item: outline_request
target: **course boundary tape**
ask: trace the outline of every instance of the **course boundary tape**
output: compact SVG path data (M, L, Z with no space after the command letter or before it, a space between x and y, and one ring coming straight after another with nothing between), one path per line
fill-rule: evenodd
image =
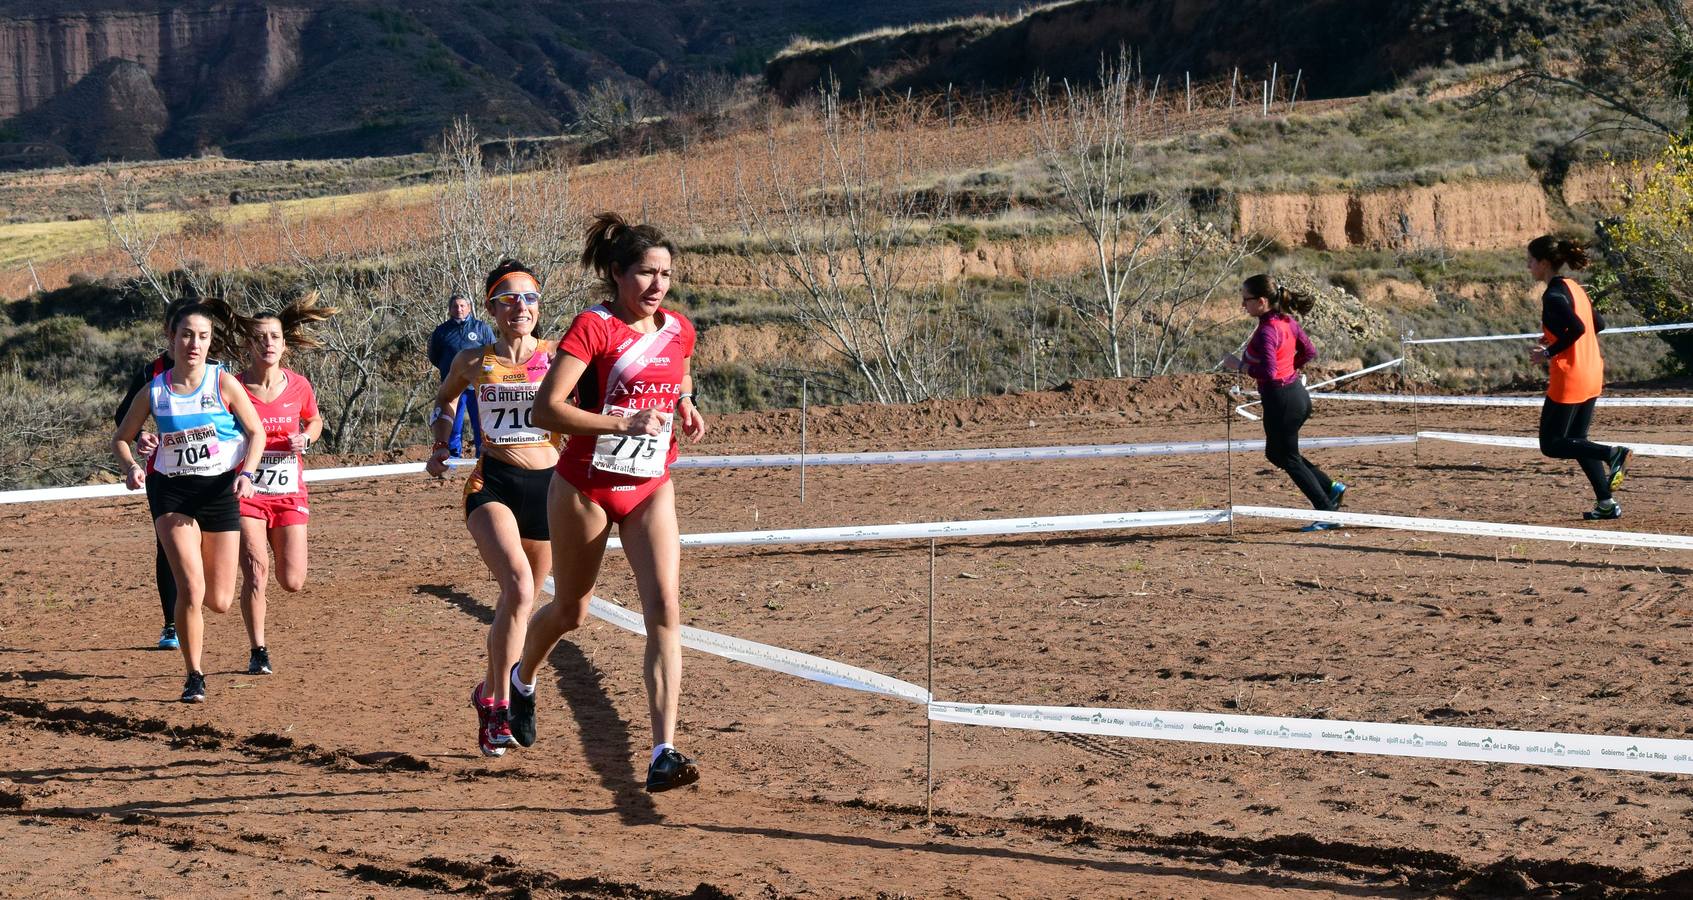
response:
M1341 752L1484 762L1576 767L1693 775L1693 742L1689 740L1340 720L1327 720L1148 710L930 702L929 718L949 723L1157 740L1168 740L1324 752Z
M1521 407L1540 407L1544 401L1544 396L1482 396L1318 392L1310 394L1312 399L1426 405ZM1693 408L1693 397L1612 397L1600 396L1596 405L1603 407Z
M1676 550L1693 550L1693 536L1475 521L1343 512L1322 512L1314 510L1272 507L1235 506L1232 511L1236 518L1265 518L1304 521L1320 520L1374 528L1456 534L1460 535Z
M837 661L683 625L682 645L719 657L811 681L924 705L928 719L946 723L1067 733L1322 752L1339 752L1495 763L1530 764L1658 773L1693 774L1693 740L1358 721L1249 716L1221 713L969 703L936 701L918 685ZM642 614L595 597L590 602L589 614L623 630L645 636ZM548 578L543 590L553 593L553 581Z
M1051 459L1088 459L1191 454L1256 451L1263 449L1263 440L1237 441L1213 441L1038 447L824 454L804 457L805 465L858 465L1017 461ZM142 499L145 491L130 491L123 483L0 491L0 505L113 497ZM797 466L802 462L800 454L683 457L672 469L735 468ZM304 470L307 484L351 479L424 473L424 463L402 463ZM1372 435L1352 437L1305 438L1304 446L1321 448L1390 445L1415 442L1413 435ZM450 467L474 466L474 460L449 460Z
M1539 438L1531 437L1431 431L1418 431L1418 438L1465 444L1533 449L1539 450ZM1625 446L1634 454L1643 456L1693 458L1693 446L1669 444L1647 444L1619 441L1620 445Z

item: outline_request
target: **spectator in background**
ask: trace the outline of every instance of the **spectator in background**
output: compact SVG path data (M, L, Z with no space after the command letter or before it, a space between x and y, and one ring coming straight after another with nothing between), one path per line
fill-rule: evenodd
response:
M461 351L485 346L494 342L494 331L487 323L472 316L472 304L462 291L454 290L449 301L449 318L438 326L432 334L429 346L429 359L444 381L454 360ZM462 395L458 404L448 443L452 456L479 455L482 441L481 424L475 413L475 398L473 389L466 389ZM473 453L464 453L462 434L468 411L474 435Z

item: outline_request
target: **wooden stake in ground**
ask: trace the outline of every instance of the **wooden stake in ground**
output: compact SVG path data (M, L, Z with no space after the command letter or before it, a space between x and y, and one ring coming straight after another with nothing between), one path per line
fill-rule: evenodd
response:
M936 574L936 541L931 537L930 544L930 555L929 593L927 613L927 664L926 687L930 700L933 701L934 617ZM933 756L933 720L925 708L926 730L926 772L925 817L926 824L932 824Z
M800 412L801 422L799 477L800 481L800 498L802 505L806 502L806 463L807 441L808 397L808 379L802 378L802 391Z
M1227 493L1227 507L1229 512L1228 525L1228 534L1232 537L1234 533L1232 459L1233 454L1232 425L1234 413L1230 396L1225 390L1223 394L1223 412L1225 419L1225 477Z

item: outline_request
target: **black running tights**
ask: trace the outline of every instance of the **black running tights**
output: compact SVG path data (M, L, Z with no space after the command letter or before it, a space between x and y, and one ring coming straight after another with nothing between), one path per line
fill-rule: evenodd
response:
M176 586L173 573L161 543L156 539L155 575L158 594L163 612L165 625L171 625L175 623Z
M1612 498L1608 477L1608 464L1614 448L1587 440L1596 401L1595 397L1579 404L1564 404L1547 399L1542 408L1539 429L1539 443L1542 454L1548 458L1577 460L1592 487L1596 500L1603 501Z
M1335 508L1330 499L1332 480L1314 464L1300 454L1298 444L1299 431L1311 413L1310 397L1303 385L1295 383L1281 387L1261 386L1265 440L1265 455L1269 462L1285 471L1317 510L1330 511Z

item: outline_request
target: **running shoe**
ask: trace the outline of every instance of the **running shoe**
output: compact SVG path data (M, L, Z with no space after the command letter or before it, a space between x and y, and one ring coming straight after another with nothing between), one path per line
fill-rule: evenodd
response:
M182 703L200 703L206 700L205 678L201 672L192 672L187 675L184 688L180 698Z
M1613 500L1606 503L1600 503L1593 509L1583 513L1583 519L1588 520L1610 520L1619 519L1622 513L1621 505Z
M1625 447L1618 446L1614 448L1608 461L1608 481L1611 491L1617 490L1624 481L1625 473L1625 468L1632 455L1632 451Z
M1336 481L1331 483L1328 495L1331 505L1331 511L1339 510L1342 504L1344 496L1347 486L1343 483Z
M535 743L537 735L536 726L536 700L534 694L525 695L514 686L510 693L510 699L507 715L507 721L510 732L517 744L522 747L530 747ZM514 664L513 673L517 669Z
M1303 533L1318 532L1338 529L1342 527L1342 523L1334 522L1320 522L1314 522L1300 528L1299 531Z
M261 646L251 649L247 675L268 675L273 673L267 647Z
M699 780L699 773L695 761L685 756L673 748L667 748L650 764L645 789L651 793L661 792L695 783Z
M502 757L506 748L494 743L492 725L497 712L492 700L483 697L483 683L479 682L473 690L471 697L471 705L476 711L478 719L478 744L481 754L485 757Z
M509 723L509 704L496 704L491 717L489 731L490 742L496 746L509 749L519 746L512 734Z
M174 624L167 624L163 628L160 634L157 644L158 649L167 650L171 650L178 649L180 645L178 635Z

